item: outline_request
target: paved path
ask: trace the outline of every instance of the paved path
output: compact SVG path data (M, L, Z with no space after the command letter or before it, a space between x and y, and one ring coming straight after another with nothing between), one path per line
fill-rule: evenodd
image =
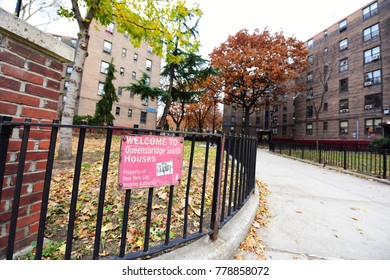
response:
M267 259L390 259L390 185L385 184L359 178L332 170L271 154L266 150L258 150L257 167L256 177L266 183L270 192L267 198L271 217L267 226L260 228L258 232L266 247Z

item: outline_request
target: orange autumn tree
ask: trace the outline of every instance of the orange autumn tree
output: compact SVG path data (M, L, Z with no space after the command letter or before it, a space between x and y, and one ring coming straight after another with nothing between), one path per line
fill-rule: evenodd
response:
M245 28L233 36L229 36L226 42L222 43L219 47L215 48L210 55L211 61L211 65L215 68L219 69L219 76L215 76L215 81L224 93L224 104L228 105L233 104L242 108L244 112L245 124L243 133L248 133L249 125L249 117L257 109L265 106L269 107L277 100L278 96L294 90L288 82L298 77L308 67L307 58L307 51L304 43L293 37L285 37L283 32L277 32L273 34L269 31L265 29L261 34L257 28L251 35Z
M210 77L200 85L196 85L202 89L203 89L203 94L197 97L197 102L187 105L186 112L186 125L190 130L194 130L199 132L210 131L214 128L217 130L220 129L222 121L222 114L218 106L222 101L219 96L219 92L212 86L213 78L214 77ZM215 112L215 118L213 117Z

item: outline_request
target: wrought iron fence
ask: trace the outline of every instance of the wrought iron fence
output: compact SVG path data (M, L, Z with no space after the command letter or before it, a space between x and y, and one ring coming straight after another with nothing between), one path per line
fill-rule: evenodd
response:
M271 151L293 157L307 160L317 162L321 164L339 167L345 170L350 170L359 173L380 178L389 179L390 165L390 159L388 155L389 151L385 149L374 149L366 145L320 144L317 150L316 143L310 144L278 142L273 142L269 144Z
M3 221L7 230L0 233L7 238L7 244L0 244L7 259L14 258L15 245L19 228L20 202L24 195L22 189L26 167L26 157L31 161L31 154L43 151L47 160L44 176L38 228L31 258L37 259L48 258L45 254L46 239L58 243L56 258L71 259L79 258L88 259L110 258L115 259L133 259L145 257L193 240L208 234L213 239L217 238L219 229L243 206L254 190L255 183L256 139L248 136L240 135L207 134L174 132L175 136L185 137L183 172L183 176L180 186L125 190L118 190L117 185L120 134L147 134L172 135L173 132L108 126L103 127L82 125L76 126L62 125L55 121L51 124L32 123L30 119L23 122L14 122L9 118L0 116L0 203L7 200L12 206L8 220ZM62 161L57 158L56 151L59 128L73 128L74 150L75 156L73 161ZM19 132L20 149L13 153L18 168L12 172L9 162L10 154L8 148ZM48 149L42 150L33 143L31 136L33 131L35 136L44 133L51 135Z

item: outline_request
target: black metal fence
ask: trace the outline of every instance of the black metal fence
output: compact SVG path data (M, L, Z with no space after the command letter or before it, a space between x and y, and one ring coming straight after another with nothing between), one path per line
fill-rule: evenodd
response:
M342 168L345 170L350 170L359 173L380 178L389 179L390 165L390 159L388 155L389 151L385 149L375 149L371 148L367 145L363 145L323 144L319 144L318 150L315 143L311 144L278 142L272 142L270 145L270 150L276 153L278 153L323 164Z
M101 258L120 259L134 259L148 256L209 234L213 240L217 238L219 229L242 207L253 192L255 185L256 139L241 135L222 135L174 132L176 136L182 136L186 138L184 149L183 177L180 185L155 188L125 190L117 190L120 134L147 134L172 135L172 132L114 127L72 126L61 125L56 122L49 124L31 123L29 119L22 123L13 122L6 118L0 118L0 204L3 190L13 190L10 220L5 222L7 226L7 241L5 253L7 259L14 259L14 246L18 229L19 205L21 200L26 158L31 148L29 142L31 132L49 131L50 137L42 197L38 231L34 248L27 258L34 259L97 259ZM70 161L62 161L56 158L56 149L59 129L66 127L74 129L73 139L75 159ZM16 153L17 163L17 172L13 174L9 170L7 150L12 132L17 128L21 137L20 150ZM5 180L7 176L15 176L15 180Z

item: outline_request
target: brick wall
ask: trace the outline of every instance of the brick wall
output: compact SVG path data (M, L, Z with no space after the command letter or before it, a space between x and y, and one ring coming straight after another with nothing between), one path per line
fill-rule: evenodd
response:
M27 118L31 119L33 123L48 123L57 118L57 110L63 67L62 63L69 60L59 55L57 50L50 50L44 45L34 42L34 40L61 48L55 40L0 9L0 17L8 17L10 23L14 22L18 27L28 29L20 31L12 26L0 26L0 115L13 117L13 121L23 121ZM43 182L45 175L47 153L51 131L46 128L31 127L24 172L16 234L15 251L29 245L36 237L40 212L40 201L42 196ZM19 127L14 127L12 133L9 144L0 207L0 259L4 256L7 245L15 183L23 129ZM22 33L26 31L29 34L38 31L40 38L29 39ZM65 53L69 53L68 46L64 45Z

